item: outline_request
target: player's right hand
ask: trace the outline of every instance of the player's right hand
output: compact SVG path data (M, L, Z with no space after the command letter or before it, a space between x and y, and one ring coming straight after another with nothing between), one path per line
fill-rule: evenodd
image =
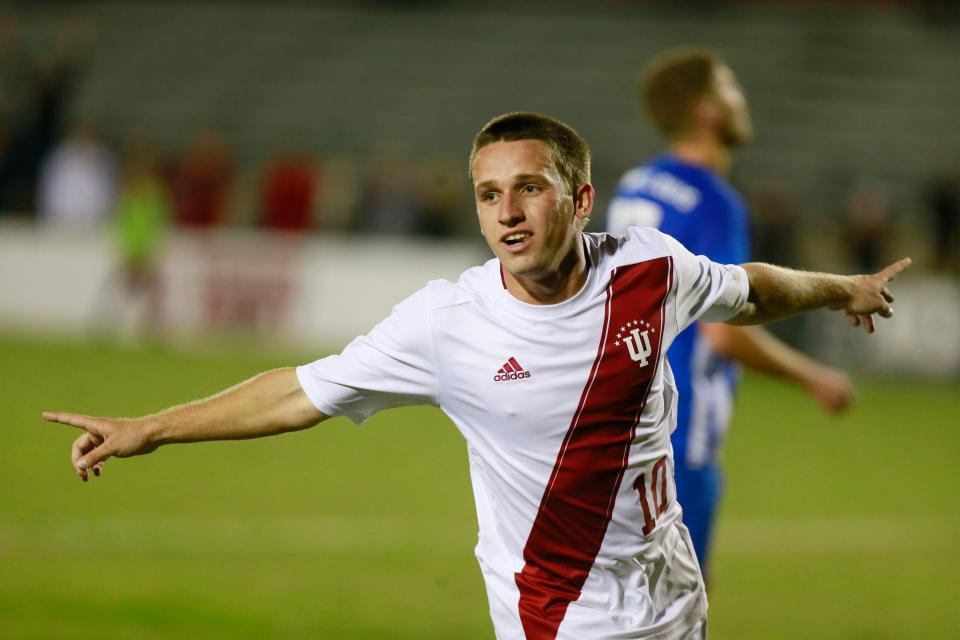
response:
M91 468L96 476L101 475L103 462L112 456L126 457L148 453L156 449L158 445L152 442L142 421L131 419L101 418L70 413L44 412L41 417L45 420L75 427L85 432L74 441L71 454L71 462L78 476L85 482L89 479L88 473Z

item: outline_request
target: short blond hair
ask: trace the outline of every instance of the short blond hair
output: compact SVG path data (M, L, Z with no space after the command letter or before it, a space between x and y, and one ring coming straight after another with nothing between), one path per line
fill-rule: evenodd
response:
M641 99L650 118L660 133L669 138L683 133L691 125L693 108L700 99L714 93L716 73L719 68L726 64L719 54L709 49L694 47L683 47L668 50L655 56L643 69L641 84Z

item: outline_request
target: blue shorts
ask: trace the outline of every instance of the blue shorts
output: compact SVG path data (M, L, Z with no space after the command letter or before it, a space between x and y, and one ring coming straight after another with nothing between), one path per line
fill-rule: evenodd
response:
M677 465L674 470L678 501L683 511L683 522L689 531L702 572L706 573L708 562L712 531L717 509L723 490L723 476L718 466L714 465L692 468Z

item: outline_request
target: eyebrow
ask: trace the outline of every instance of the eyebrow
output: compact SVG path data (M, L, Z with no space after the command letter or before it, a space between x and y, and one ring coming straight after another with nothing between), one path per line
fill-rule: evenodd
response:
M520 174L512 177L512 181L515 183L524 183L532 181L546 182L550 182L546 175L539 173L535 174ZM475 188L476 190L480 190L496 186L495 180L487 180L477 184Z

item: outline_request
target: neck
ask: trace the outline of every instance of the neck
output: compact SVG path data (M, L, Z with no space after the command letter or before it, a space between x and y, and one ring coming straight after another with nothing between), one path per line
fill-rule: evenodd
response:
M556 267L541 274L527 275L514 275L501 267L506 287L509 293L522 302L541 305L556 304L568 299L578 293L585 283L588 271L588 265L584 251L584 245L581 235L578 233L572 247Z
M668 148L669 152L684 162L711 170L724 176L729 174L732 161L731 148L721 143L717 135L713 132L703 132L685 137L675 139L670 142Z

